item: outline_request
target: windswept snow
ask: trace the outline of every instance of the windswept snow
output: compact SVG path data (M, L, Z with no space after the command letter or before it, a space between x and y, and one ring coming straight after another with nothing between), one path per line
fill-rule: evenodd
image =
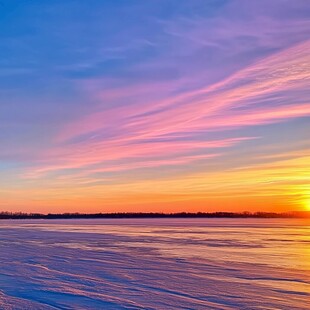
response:
M0 221L0 309L180 309L305 309L309 308L310 292L310 223L304 220L230 219L202 219L196 220L161 219L122 220L57 220L27 221Z

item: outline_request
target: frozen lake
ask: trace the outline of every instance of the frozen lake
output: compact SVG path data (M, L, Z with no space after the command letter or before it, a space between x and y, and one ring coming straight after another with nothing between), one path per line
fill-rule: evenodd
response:
M0 309L212 309L309 309L310 295L310 220L276 219L124 219L122 220L54 220L20 221L0 221Z

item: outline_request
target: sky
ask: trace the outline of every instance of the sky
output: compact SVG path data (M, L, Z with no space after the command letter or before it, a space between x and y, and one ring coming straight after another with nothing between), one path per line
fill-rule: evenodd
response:
M310 210L310 2L306 0L293 1L199 0L105 0L51 0L0 0L0 210L30 212L156 212L271 211Z

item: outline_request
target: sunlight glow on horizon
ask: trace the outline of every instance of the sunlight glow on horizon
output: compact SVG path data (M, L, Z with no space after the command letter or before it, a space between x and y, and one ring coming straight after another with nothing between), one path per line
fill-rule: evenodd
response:
M307 197L304 203L305 207L306 210L309 211L310 211L310 197Z

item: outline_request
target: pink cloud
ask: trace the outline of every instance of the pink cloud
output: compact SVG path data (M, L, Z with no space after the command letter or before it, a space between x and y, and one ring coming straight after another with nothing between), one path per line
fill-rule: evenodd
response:
M194 160L212 158L219 155L210 153L213 150L230 147L236 144L251 139L255 137L241 137L237 138L208 141L173 141L168 143L164 142L148 143L147 142L134 144L136 145L117 143L111 140L111 143L98 142L90 148L88 142L77 146L73 146L64 153L63 149L54 150L51 154L45 153L46 158L41 167L32 169L24 175L24 177L31 178L39 177L46 173L56 171L71 169L87 168L89 172L129 170L146 167L152 167L170 164L172 165L190 163ZM120 164L115 162L128 159L138 159L138 162ZM99 163L113 166L107 168L95 168L88 167ZM204 152L204 154L190 154L197 151ZM58 162L55 162L54 157L58 158ZM167 156L172 157L174 158L167 158Z
M97 106L97 111L84 116L65 126L57 138L57 143L61 142L62 146L44 152L42 166L32 171L31 175L38 176L47 172L68 169L77 169L107 161L127 160L133 158L138 158L140 162L136 167L152 167L163 165L167 162L183 165L192 161L193 153L198 150L209 152L213 149L232 146L243 141L245 138L226 139L214 141L197 141L194 136L198 132L206 133L212 131L272 123L303 116L310 116L310 103L301 103L297 97L296 102L284 101L275 106L261 105L265 98L274 96L280 92L293 92L306 89L309 84L310 40L261 60L217 83L212 85L173 95L173 91L169 91L169 85L164 83L160 84L148 85L146 91L141 85L119 89L120 95L114 89L107 97L99 90L91 95L101 99L103 103L114 98L124 99L127 95L133 97L137 94L137 101L127 106L125 101L119 106L109 106L102 110ZM153 162L151 158L155 156L171 157L180 155L186 156L174 161L163 159ZM121 171L121 166L108 168L104 171ZM176 85L171 83L171 90L176 90ZM122 169L128 169L129 164L124 164ZM156 96L155 91L164 96ZM69 139L76 142L68 143ZM169 142L165 139L170 137Z
M104 131L112 127L118 127L121 131L125 131L125 140L133 140L165 134L173 134L188 128L196 128L196 121L212 117L216 114L230 114L229 109L239 107L251 105L252 115L257 109L260 114L260 106L255 103L255 99L260 101L262 97L272 95L277 92L284 91L288 92L306 88L309 82L309 69L310 57L308 51L310 47L310 40L301 44L260 61L240 71L223 81L207 87L169 97L155 102L149 96L144 96L145 100L144 104L125 105L115 108L96 112L86 116L66 126L61 134L61 139L68 139L98 131ZM121 139L121 134L112 138ZM287 105L283 104L283 109L287 110ZM163 90L158 86L158 93ZM290 118L289 112L285 116ZM134 93L133 89L130 94ZM305 113L308 113L306 108Z

